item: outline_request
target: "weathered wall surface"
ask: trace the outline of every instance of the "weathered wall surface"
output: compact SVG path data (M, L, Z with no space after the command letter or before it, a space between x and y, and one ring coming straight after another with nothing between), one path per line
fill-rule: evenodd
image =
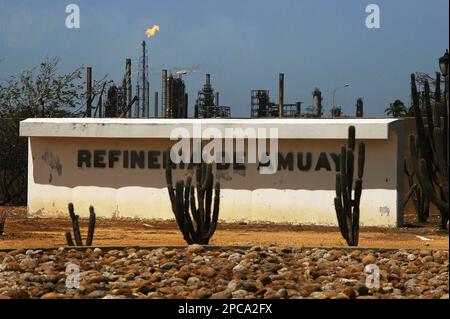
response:
M172 144L168 139L128 138L29 137L29 160L28 197L29 211L32 216L67 216L67 203L73 202L79 215L87 217L89 205L94 205L99 217L136 217L154 219L173 219L166 187L162 153ZM260 175L255 164L245 164L245 168L238 166L220 170L217 174L222 183L220 219L231 221L265 221L287 223L326 225L337 225L333 201L335 194L335 162L332 156L339 154L340 146L347 142L342 139L285 139L279 141L279 151L284 157L292 155L292 161L288 160L285 168L273 175ZM361 225L395 227L402 223L401 203L403 179L396 174L403 166L403 144L399 148L397 131L391 130L389 139L366 139L366 164L361 205ZM94 158L90 167L79 167L78 158L80 149L93 153L97 150L105 151L106 155L101 163L107 167L94 167ZM133 167L124 168L124 151L144 151L145 168ZM109 167L109 151L120 151L113 168ZM174 181L192 172L186 169L175 169ZM318 159L322 156L321 166L317 167ZM307 165L309 155L312 163ZM324 156L329 165L324 164Z

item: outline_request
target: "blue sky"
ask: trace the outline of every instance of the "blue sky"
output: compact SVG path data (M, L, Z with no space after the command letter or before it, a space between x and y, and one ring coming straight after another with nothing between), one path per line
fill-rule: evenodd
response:
M204 81L204 73L212 73L212 86L221 93L221 104L230 105L234 116L249 116L251 89L269 89L273 101L277 100L278 72L284 72L286 85L285 102L303 101L306 107L312 103L312 92L315 87L322 89L327 115L331 106L333 88L351 82L351 87L337 93L336 104L343 106L344 113L353 114L357 97L364 97L366 115L381 115L390 102L398 98L409 104L409 74L416 71L432 73L438 70L437 60L448 46L449 0L397 0L393 1L363 0L239 0L91 1L80 0L62 1L0 0L0 60L0 79L38 64L47 56L59 56L61 71L73 69L81 65L93 66L94 77L100 78L107 73L112 80L120 81L123 76L125 58L132 57L135 70L140 52L140 43L145 37L145 29L159 23L161 30L149 43L151 91L160 90L161 68L173 69L177 67L195 67L199 72L186 77L192 110L194 97ZM79 4L81 12L81 28L69 30L65 26L65 6L71 3ZM366 6L371 3L379 4L381 11L381 29L366 29Z

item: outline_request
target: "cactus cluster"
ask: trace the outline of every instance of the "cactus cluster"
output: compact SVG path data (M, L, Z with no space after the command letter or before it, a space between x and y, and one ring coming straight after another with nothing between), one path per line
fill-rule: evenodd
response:
M404 171L407 176L408 180L409 190L404 200L403 207L406 207L407 203L411 200L417 215L418 223L426 223L428 219L429 215L429 207L430 201L425 195L425 193L417 181L417 175L415 166L413 162L409 159L405 157L404 164ZM413 145L415 137L411 135L410 139L410 145ZM412 137L412 143L411 141Z
M195 169L196 181L196 186L193 185L193 181L191 176L177 182L174 189L172 181L172 164L170 158L170 149L166 153L166 176L167 186L172 208L174 214L179 228L185 240L189 245L194 244L199 244L208 245L217 227L220 203L220 182L214 183L214 176L212 170L212 164L201 163L196 165Z
M66 232L66 238L68 246L92 246L94 236L96 220L96 217L94 209L91 205L89 209L90 213L87 238L85 245L83 243L79 225L79 216L75 214L74 206L71 202L68 206L69 213L72 223L74 235L75 245L70 232Z
M360 202L362 191L362 180L364 172L365 160L365 143L360 143L358 147L357 178L354 183L355 149L355 127L350 125L348 136L348 146L341 146L340 163L340 170L336 175L336 191L335 206L339 227L342 235L349 246L358 246L359 236ZM353 188L354 184L354 198L352 198Z
M449 215L448 163L448 111L445 104L441 102L439 82L440 84L440 74L437 74L435 100L434 107L432 107L430 95L430 87L428 81L425 81L424 88L424 104L425 114L423 114L420 105L420 97L417 90L415 74L411 74L411 89L413 106L416 123L416 135L410 138L410 151L413 159L418 181L426 196L440 211L441 219L441 229L446 229Z

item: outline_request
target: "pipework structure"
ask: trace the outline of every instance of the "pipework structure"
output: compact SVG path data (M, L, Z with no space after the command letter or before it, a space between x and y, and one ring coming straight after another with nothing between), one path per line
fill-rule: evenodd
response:
M162 102L162 114L164 118L188 118L188 95L186 91L186 87L185 83L182 79L181 76L175 77L171 74L168 74L168 70L162 70L162 92L161 96Z
M302 109L301 111L302 102L297 102L293 104L284 104L284 88L285 78L283 73L280 73L279 78L279 90L278 103L270 102L270 95L268 90L251 90L251 118L272 118L276 117L285 118L301 117Z
M194 118L231 118L231 110L229 106L223 106L219 105L219 94L214 92L211 83L211 78L210 74L206 74L205 79L205 83L202 89L198 92L195 107L195 111Z
M139 99L139 102L134 109L133 117L138 118L149 118L150 114L150 88L149 81L148 52L145 40L142 43L142 54L139 61L139 68L137 84L137 95Z

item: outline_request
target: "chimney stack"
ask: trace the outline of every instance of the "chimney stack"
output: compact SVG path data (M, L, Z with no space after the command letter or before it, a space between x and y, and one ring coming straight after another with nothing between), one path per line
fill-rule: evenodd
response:
M206 74L206 80L205 84L208 86L212 85L211 84L210 78L210 74Z
M127 57L126 62L125 79L126 101L126 107L127 107L131 104L132 98L132 93L131 74L131 59ZM126 116L131 117L132 114L131 109Z
M219 97L219 92L216 92L216 101L215 102L217 103L215 103L218 108L220 106Z
M158 96L158 92L155 92L154 99L154 108L155 118L158 118L159 116L158 111L159 111L158 109L159 105L158 107L158 101L159 97Z
M162 103L162 114L161 114L163 118L167 118L168 116L168 71L166 70L162 70L162 91L161 95Z
M86 94L87 104L86 113L86 117L91 118L92 116L92 69L91 67L87 67L87 77L86 81L87 89Z
M278 106L279 112L279 117L281 118L283 117L284 99L284 73L280 73L279 78L279 108Z

